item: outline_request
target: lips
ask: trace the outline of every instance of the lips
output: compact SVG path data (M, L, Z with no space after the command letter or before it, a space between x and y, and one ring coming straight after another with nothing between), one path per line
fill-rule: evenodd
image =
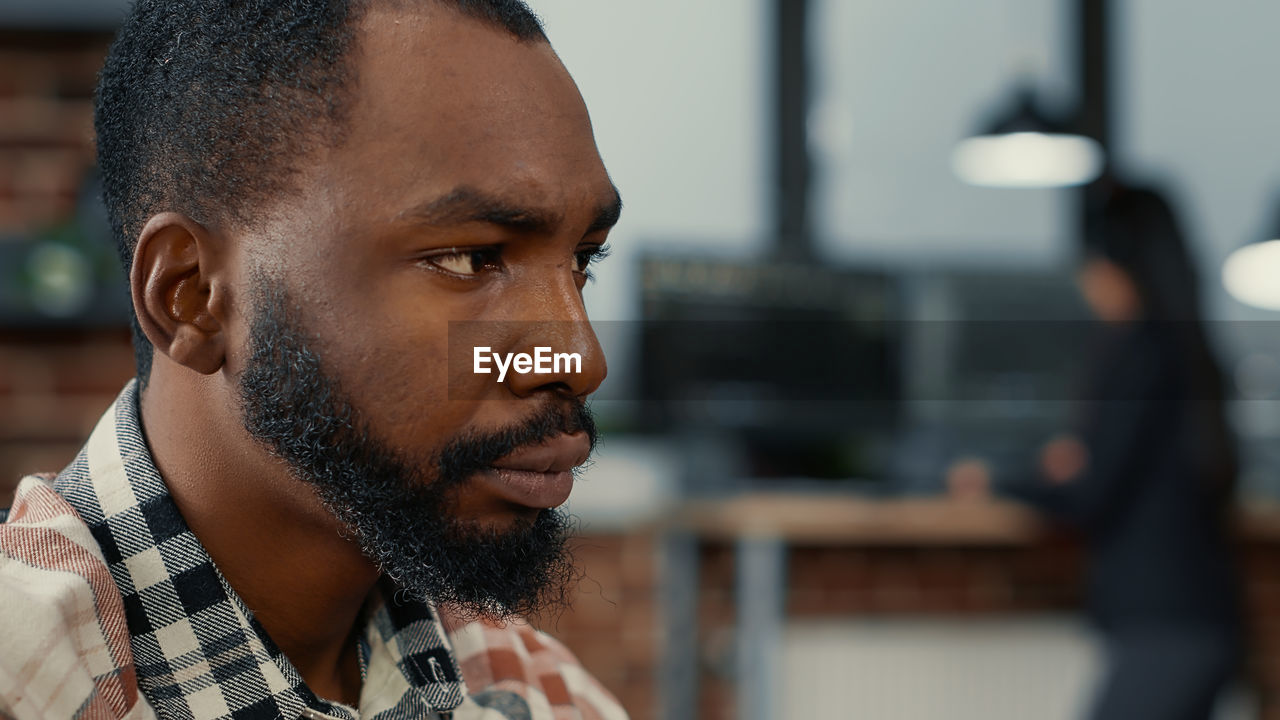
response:
M492 463L489 470L482 475L496 494L511 502L533 508L554 508L562 504L568 499L573 483L572 469L584 463L590 455L591 445L586 432L556 435L540 444L522 447Z

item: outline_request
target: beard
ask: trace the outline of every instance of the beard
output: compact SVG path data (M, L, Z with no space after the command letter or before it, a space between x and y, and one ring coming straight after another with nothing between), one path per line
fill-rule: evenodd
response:
M565 545L571 533L571 519L560 510L540 510L530 523L519 519L507 530L464 524L454 516L452 495L472 477L517 448L539 443L558 434L585 431L594 449L597 435L589 409L578 399L570 406L550 403L522 423L494 431L461 433L445 441L424 463L381 442L334 377L327 375L282 286L268 281L256 300L250 338L250 356L238 382L245 429L289 465L294 476L312 486L328 510L344 525L363 553L404 593L415 599L447 605L457 614L499 619L564 608L577 572Z

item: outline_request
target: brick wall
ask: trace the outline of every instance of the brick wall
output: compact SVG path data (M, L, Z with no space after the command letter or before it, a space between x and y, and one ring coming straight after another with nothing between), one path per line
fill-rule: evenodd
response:
M80 184L93 162L92 119L92 91L111 36L96 33L61 33L0 31L0 236L25 233L65 218L71 213Z
M0 242L13 241L69 218L73 214L78 192L93 163L92 93L111 36L101 33L61 33L0 30ZM61 332L0 330L0 500L7 502L7 490L21 473L60 469L71 459L101 411L133 372L127 334L123 329Z
M788 617L798 619L904 616L961 617L980 615L1005 616L1043 612L1075 612L1080 608L1083 560L1078 543L1068 535L1053 534L1019 547L910 546L904 545L826 547L808 546L793 548L788 553L786 604ZM734 550L724 543L712 542L702 545L699 597L699 693L697 717L701 720L730 720L735 717L733 680L734 590ZM1245 578L1250 648L1244 677L1258 690L1262 720L1280 720L1280 572L1280 546L1273 538L1248 535L1241 538L1239 555ZM628 699L658 693L655 683L647 690L633 685L623 686ZM653 673L636 672L629 678L630 682L652 681ZM659 717L640 712L640 707L630 707L636 720Z
M799 618L887 616L892 614L947 616L1010 614L1049 611L1068 612L1079 606L1081 559L1077 544L1065 536L1051 535L1042 542L1024 547L954 547L897 545L837 547L799 546L788 551L786 606L788 617ZM700 560L702 571L699 604L701 670L698 718L702 720L729 720L735 717L733 684L734 549L722 542L703 545Z
M133 356L127 330L117 329L104 331L0 333L0 501L7 507L12 486L22 474L59 470L71 461L100 416L133 373Z
M1272 540L1255 539L1242 543L1239 559L1245 579L1245 593L1250 649L1248 673L1259 689L1261 702L1260 720L1280 720L1280 571L1280 545Z

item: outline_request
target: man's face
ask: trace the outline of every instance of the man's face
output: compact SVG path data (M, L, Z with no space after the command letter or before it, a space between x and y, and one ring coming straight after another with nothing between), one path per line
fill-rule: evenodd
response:
M513 584L544 584L564 574L544 546L562 543L565 526L549 509L563 502L571 482L568 468L585 460L591 443L580 401L603 381L606 364L581 302L586 265L617 216L617 196L596 151L587 113L575 86L546 43L521 43L503 32L434 5L410 11L372 10L363 22L354 56L353 99L343 138L302 163L297 193L272 212L264 233L241 248L242 319L235 327L227 369L241 379L247 427L281 454L361 542L365 553L414 590L492 610L495 603L516 610L530 593L476 588L451 594L440 582L467 582L466 576L416 580L407 566L449 563L430 549L444 543L453 556L488 552L489 567L464 557L454 576L490 572L494 558L542 557L544 578L509 578ZM469 345L450 362L449 322L466 321L473 337L497 353L533 353L536 346L581 355L581 371L507 375L505 381L473 372Z

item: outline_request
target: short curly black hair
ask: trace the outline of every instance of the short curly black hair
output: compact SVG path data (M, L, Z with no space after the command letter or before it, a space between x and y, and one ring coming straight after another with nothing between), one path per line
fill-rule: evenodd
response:
M289 160L342 137L346 91L351 72L347 62L358 21L372 4L439 3L504 30L523 41L547 41L541 22L522 0L137 0L113 43L100 76L94 107L98 161L103 175L104 197L120 258L128 275L139 233L148 219L161 211L178 211L202 222L251 223L261 200L289 191L295 169ZM133 317L133 330L138 379L146 384L154 350Z

